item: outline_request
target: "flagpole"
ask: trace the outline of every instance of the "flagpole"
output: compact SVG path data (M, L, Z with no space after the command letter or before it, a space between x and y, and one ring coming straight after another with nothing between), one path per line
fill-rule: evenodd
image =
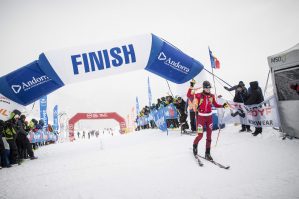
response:
M212 73L214 86L215 92L216 98L217 96L217 94L215 82L215 77L213 67L212 68Z
M212 71L213 80L215 92L215 99L216 99L218 98L217 93L216 87L215 80L214 70L213 70L216 65L215 60L212 64L212 60L211 61L211 65ZM216 142L215 147L217 146L218 141L221 130L221 127L219 123L219 114L217 109L218 128L218 133ZM211 60L212 58L211 55L212 51L211 53L210 49L209 47L209 52L210 58Z

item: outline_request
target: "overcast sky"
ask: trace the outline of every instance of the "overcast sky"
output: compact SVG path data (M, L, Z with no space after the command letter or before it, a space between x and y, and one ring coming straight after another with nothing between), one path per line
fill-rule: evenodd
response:
M114 40L143 33L153 33L163 38L173 44L192 57L200 61L206 68L210 70L210 63L208 51L208 45L221 63L221 69L215 73L231 84L236 84L242 79L247 86L250 81L257 80L264 89L268 71L267 56L286 50L299 42L298 36L299 28L299 0L239 0L213 1L191 0L178 1L174 0L165 1L161 0L136 1L114 0L105 1L97 0L92 1L84 0L80 1L52 0L47 1L37 0L16 1L12 0L0 0L0 51L1 55L0 64L0 77L25 65L38 58L39 54L49 50ZM77 112L99 112L116 111L123 116L127 115L135 104L135 97L139 97L141 107L147 104L147 77L150 76L153 99L164 95L169 91L165 80L146 71L140 71L68 85L49 95L48 98L51 118L51 110L56 103L61 110L67 111L70 117ZM217 92L228 98L232 97L220 84L216 84ZM113 123L105 122L84 123L93 126L103 126ZM172 92L186 90L186 85L177 89L177 85L171 84Z

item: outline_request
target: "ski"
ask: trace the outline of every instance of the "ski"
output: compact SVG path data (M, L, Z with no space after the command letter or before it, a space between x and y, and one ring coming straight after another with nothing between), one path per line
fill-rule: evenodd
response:
M204 164L201 162L201 161L199 156L198 155L194 155L194 156L197 161L197 162L201 168Z
M196 132L190 131L183 130L185 131L181 131L181 135L185 135L194 136L196 135Z
M205 159L205 160L210 162L221 168L225 169L229 169L231 167L229 166L225 166L213 160L209 160L204 157L200 155L196 155L199 157Z

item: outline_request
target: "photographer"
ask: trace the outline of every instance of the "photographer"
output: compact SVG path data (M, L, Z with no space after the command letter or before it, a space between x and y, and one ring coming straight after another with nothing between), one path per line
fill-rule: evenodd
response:
M247 89L244 84L243 81L240 81L238 85L232 86L234 87L229 88L225 86L224 87L226 90L231 91L235 90L235 95L233 101L239 103L245 103L247 100L249 96ZM247 132L252 132L249 125L242 124L242 129L238 132L245 132L247 129ZM235 116L240 113L239 112L239 111L238 111L231 116ZM243 111L241 110L240 110L241 112Z

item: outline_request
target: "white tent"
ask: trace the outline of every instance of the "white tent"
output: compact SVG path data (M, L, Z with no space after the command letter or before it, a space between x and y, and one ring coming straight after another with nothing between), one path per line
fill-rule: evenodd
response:
M274 93L276 97L278 103L278 107L280 115L281 125L283 132L290 136L299 138L299 94L298 90L299 82L299 43L291 48L287 50L277 54L268 57L268 63L271 71L273 84Z

